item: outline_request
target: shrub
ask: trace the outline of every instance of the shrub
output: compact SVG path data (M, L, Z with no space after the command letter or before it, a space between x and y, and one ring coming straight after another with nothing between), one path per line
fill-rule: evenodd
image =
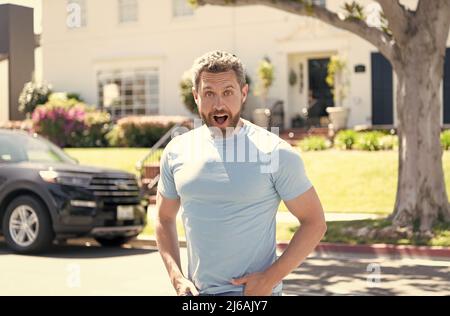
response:
M381 132L377 131L369 131L371 132L367 132L359 133L359 134L353 147L353 148L361 150L372 151L376 151L381 149L380 141L381 137L385 136L386 135Z
M355 143L359 133L353 130L343 130L338 132L334 140L334 146L339 149L349 150L352 149Z
M105 136L109 130L110 118L108 113L98 111L95 108L82 103L75 99L67 99L64 94L54 94L49 97L49 101L44 105L38 106L33 113L32 117L33 121L33 130L62 147L84 147L103 146L107 144Z
M33 81L26 83L19 97L18 104L19 102L19 111L26 114L31 114L35 109L39 105L46 104L51 93L50 86L45 84L36 82L33 79Z
M131 116L120 119L111 131L107 134L107 138L111 146L118 147L151 147L168 131L177 123L190 128L190 119L182 116Z
M442 132L440 137L441 141L442 148L445 150L450 150L450 130L449 130Z
M385 150L389 150L398 149L398 136L396 135L383 135L385 136L381 136L379 140L380 145L380 149Z
M299 142L299 147L304 151L317 151L324 150L330 147L330 143L325 137L317 136L311 136L304 139Z
M110 132L112 127L110 114L106 112L96 110L96 107L86 107L85 118L84 123L86 127L80 135L74 139L73 147L106 147L110 144L105 136Z
M186 72L185 74L184 72L182 79L180 83L180 88L181 98L183 103L190 113L197 114L198 114L198 108L192 93L192 89L193 85L191 76L190 72Z

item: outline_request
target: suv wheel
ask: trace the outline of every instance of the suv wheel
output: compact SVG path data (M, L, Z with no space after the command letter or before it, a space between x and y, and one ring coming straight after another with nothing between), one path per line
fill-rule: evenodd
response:
M105 247L119 247L126 243L135 237L136 236L128 237L122 236L119 236L110 238L102 237L98 237L94 239L101 245Z
M51 244L54 236L50 218L47 210L39 200L31 196L19 196L8 205L3 221L3 230L6 243L10 248L19 253L37 253L46 250Z

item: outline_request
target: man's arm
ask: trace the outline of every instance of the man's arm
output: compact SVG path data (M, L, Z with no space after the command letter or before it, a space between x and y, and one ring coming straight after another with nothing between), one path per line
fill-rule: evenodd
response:
M180 199L168 199L161 195L158 190L156 205L156 216L155 223L156 239L158 248L167 270L171 281L178 295L199 295L198 291L191 281L184 277L182 272L176 225L176 217L180 207Z
M239 285L245 284L245 295L271 295L273 287L302 263L309 254L313 251L324 235L326 231L326 224L322 206L314 188L313 187L303 194L292 200L284 201L288 209L299 221L301 225L294 235L285 251L276 262L265 271L249 275L233 281L232 284Z

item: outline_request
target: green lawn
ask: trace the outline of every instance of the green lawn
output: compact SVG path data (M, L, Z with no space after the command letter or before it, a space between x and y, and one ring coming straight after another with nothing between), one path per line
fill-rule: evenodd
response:
M434 237L430 239L420 238L416 235L410 239L404 238L369 238L365 236L358 237L352 236L344 232L345 229L352 228L358 228L367 227L380 229L389 225L391 223L384 219L378 219L374 220L339 221L327 222L328 229L322 241L325 242L350 244L354 245L359 244L371 244L382 243L398 245L415 245L438 246L450 247L450 224L439 224L433 228ZM277 223L276 228L276 240L279 242L289 242L300 225L295 225L287 223ZM142 234L143 236L154 237L155 233L154 228L154 223L151 219ZM185 235L184 229L181 221L177 221L177 228L178 236L184 239Z
M304 161L307 174L316 188L326 212L333 212L390 214L394 206L397 181L398 155L396 151L380 151L376 152L327 150L315 152L302 152L301 155ZM450 192L450 152L446 151L443 158L447 192ZM286 211L286 206L282 203L279 210Z
M64 150L72 157L76 158L82 164L119 169L133 173L137 175L138 173L135 167L137 161L141 159L149 152L149 148L69 148Z
M314 185L318 193L326 212L342 212L387 214L391 212L394 206L397 178L397 153L393 151L384 151L374 152L328 150L316 152L304 152L300 154L304 161L307 174ZM445 158L447 170L450 170L450 155L447 154ZM280 210L287 210L283 203Z
M328 150L317 152L301 152L305 165L306 171L316 189L327 212L371 213L388 214L393 210L397 179L397 152L393 151L366 152L362 151L348 151ZM84 164L121 169L138 174L134 164L150 150L146 148L95 148L93 149L66 149L67 153ZM447 192L450 192L450 151L446 151L444 155L444 172L446 176ZM280 209L287 210L282 202Z

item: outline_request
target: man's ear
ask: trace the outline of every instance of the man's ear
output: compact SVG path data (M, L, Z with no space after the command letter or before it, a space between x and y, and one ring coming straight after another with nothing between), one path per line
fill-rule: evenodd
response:
M241 90L243 98L242 101L243 99L242 103L246 103L245 102L248 96L249 89L249 85L247 84L245 84L243 88Z
M192 89L192 92L195 102L197 105L198 107L198 94L194 86Z

